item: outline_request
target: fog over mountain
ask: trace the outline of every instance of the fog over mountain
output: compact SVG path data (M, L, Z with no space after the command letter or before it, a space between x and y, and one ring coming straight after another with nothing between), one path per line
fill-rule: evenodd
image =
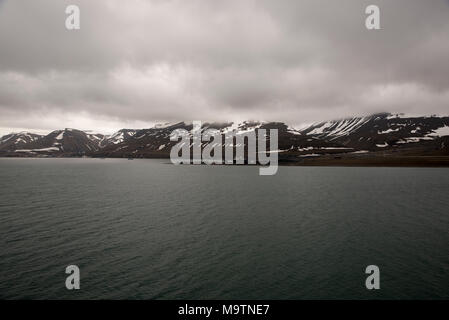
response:
M121 128L149 128L156 123L197 120L210 121L239 121L251 119L284 122L292 125L371 114L382 111L412 114L448 114L449 98L449 0L389 0L317 0L298 1L294 0L166 1L70 0L2 0L0 7L0 135L26 130L45 133L67 127L110 134ZM65 28L65 7L72 3L81 8L81 30L69 31ZM381 30L366 30L365 25L365 7L372 3L381 8Z

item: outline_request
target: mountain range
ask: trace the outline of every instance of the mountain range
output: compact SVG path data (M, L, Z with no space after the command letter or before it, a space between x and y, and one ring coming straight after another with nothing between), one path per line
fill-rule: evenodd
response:
M218 129L223 134L231 130L237 135L253 130L264 129L278 129L279 160L293 164L329 164L329 162L340 164L351 162L363 164L376 159L394 159L398 161L414 163L416 156L426 160L430 164L447 164L449 153L449 117L435 116L410 116L402 114L379 113L374 115L319 122L300 128L294 128L280 122L247 121L240 123L203 123L202 129L211 128ZM11 133L0 138L0 156L7 157L79 157L83 156L105 158L168 158L172 147L176 142L169 141L170 133L176 129L192 130L192 124L181 122L179 123L160 125L147 129L123 129L111 135L96 134L74 129L56 130L44 136L29 132Z

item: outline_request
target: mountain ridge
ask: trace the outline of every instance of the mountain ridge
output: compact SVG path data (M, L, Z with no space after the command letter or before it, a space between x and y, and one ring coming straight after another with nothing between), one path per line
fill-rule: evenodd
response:
M449 116L409 116L402 114L380 113L368 116L347 118L336 120L317 122L299 129L289 126L282 122L246 121L239 123L227 122L220 123L216 122L203 123L202 130L209 128L218 129L222 135L230 131L237 135L261 129L278 129L278 150L281 161L294 162L302 162L320 158L359 157L370 155L379 156L449 156ZM78 157L82 156L106 158L168 158L172 146L178 142L169 141L170 133L176 129L192 130L192 123L181 122L158 125L147 129L122 129L111 135L106 135L67 128L53 131L47 135L39 135L27 132L6 135L0 138L0 156L7 157ZM203 142L203 147L208 143Z

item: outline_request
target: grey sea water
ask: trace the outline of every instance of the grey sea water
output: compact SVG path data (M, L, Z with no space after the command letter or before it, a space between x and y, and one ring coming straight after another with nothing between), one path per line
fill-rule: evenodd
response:
M0 159L0 298L5 299L344 299L416 299L449 298L449 168L345 168L323 167L280 167L276 176L259 176L257 167L239 166L173 166L165 160L77 159ZM81 270L81 290L68 291L65 287L65 266L77 264ZM372 264L379 266L381 274L381 290L369 291L365 288L365 267Z

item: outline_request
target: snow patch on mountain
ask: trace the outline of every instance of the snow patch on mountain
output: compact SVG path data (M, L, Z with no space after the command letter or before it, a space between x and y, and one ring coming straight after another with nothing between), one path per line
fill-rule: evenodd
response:
M54 139L58 140L62 140L64 135L64 131L60 131L62 132Z
M387 134L392 132L396 132L400 130L399 128L395 129L390 129L392 128L388 129L384 131L378 131L378 134Z
M376 146L380 148L384 148L389 146L389 144L385 142L384 144L376 144Z
M15 151L17 152L47 152L56 151L60 151L60 149L56 147L49 147L49 148L31 149L21 149Z
M431 137L409 137L402 139L396 142L398 144L414 143L419 142L422 140L424 141L427 140L432 140L435 138Z
M449 134L449 126L446 126L433 130L433 132L427 135L431 136L448 136Z

